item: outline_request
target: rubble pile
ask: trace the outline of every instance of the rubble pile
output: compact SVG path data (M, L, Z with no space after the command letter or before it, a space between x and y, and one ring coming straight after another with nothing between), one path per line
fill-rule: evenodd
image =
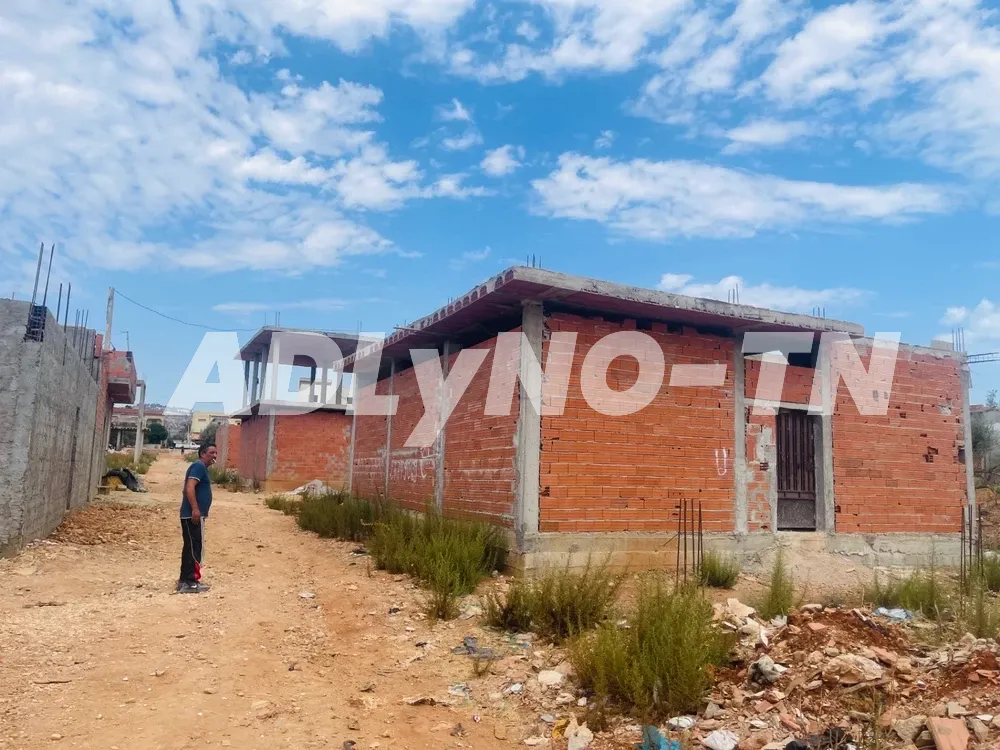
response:
M718 626L733 633L737 643L731 664L717 672L715 685L698 716L675 716L658 728L622 721L618 726L598 732L593 720L583 743L574 733L572 746L598 748L688 747L715 750L846 750L872 747L912 750L981 750L1000 748L1000 643L967 635L957 642L938 646L919 645L914 632L929 625L916 620L903 624L861 609L835 609L808 604L788 617L765 622L751 608L732 598L726 605L715 605ZM520 663L521 674L492 699L517 697L541 714L537 731L525 738L524 745L563 747L569 726L594 718L594 698L571 690L571 669L558 648L547 653L526 643L520 656L504 660L505 667Z

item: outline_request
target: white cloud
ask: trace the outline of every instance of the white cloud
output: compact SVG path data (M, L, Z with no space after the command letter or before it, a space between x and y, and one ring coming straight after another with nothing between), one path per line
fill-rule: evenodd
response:
M603 130L598 138L594 141L594 147L598 149L606 149L611 147L615 141L616 135L614 131L610 130Z
M951 325L962 323L968 317L969 313L968 308L957 306L959 307L948 307L941 321L942 324Z
M353 303L347 300L332 298L317 298L319 299L300 300L289 302L229 302L217 304L212 307L213 311L225 314L240 315L246 315L254 313L298 309L318 311L334 311L346 309Z
M488 258L491 254L491 248L487 246L484 249L476 251L465 251L460 257L452 259L449 263L450 267L454 270L461 270L470 265L482 262Z
M473 122L472 115L457 98L453 98L450 105L439 107L437 113L438 119L445 121Z
M450 137L443 138L441 143L442 147L450 151L464 151L483 143L483 138L476 129L470 129L460 136Z
M534 42L540 35L539 30L534 25L527 21L522 21L518 26L515 32L517 35L526 39L530 42Z
M659 162L640 159L624 162L567 153L560 156L558 166L551 174L532 183L540 202L539 211L550 216L598 221L626 234L651 239L664 239L676 236L747 237L763 229L778 229L829 222L872 220L890 221L948 210L951 204L949 195L936 187L907 183L878 187L854 186L792 180L681 160Z
M383 93L373 86L342 80L311 85L286 68L273 79L244 83L223 75L212 49L220 39L240 45L231 64L245 63L252 49L258 62L284 52L277 32L324 37L351 50L368 38L386 33L391 22L409 23L419 30L441 30L471 5L461 0L368 0L364 3L317 3L305 5L195 0L172 6L141 0L127 4L57 1L55 5L6 4L0 14L0 110L19 114L0 123L0 228L17 259L30 254L37 237L59 237L68 265L139 269L169 258L173 267L227 271L245 269L294 272L340 264L345 257L394 251L392 243L344 211L351 208L388 209L410 199L465 198L486 192L450 175L426 174L415 161L394 159L375 134ZM22 265L7 252L0 274ZM44 48L31 40L45 37Z
M971 309L959 306L949 307L941 321L945 325L961 325L967 343L996 345L1000 343L1000 305L987 299L982 299L976 306ZM950 340L950 335L942 334L936 338Z
M524 158L525 152L523 147L509 144L487 152L480 165L486 174L496 177L507 175L513 172L522 165L520 159Z
M800 312L811 313L814 308L835 305L845 306L858 303L869 294L863 290L842 287L823 289L809 289L792 286L778 286L767 283L749 284L740 276L733 275L725 277L718 282L696 283L691 275L667 273L662 275L658 288L664 291L690 296L730 302L730 295L737 289L739 303L753 306L790 312Z
M789 121L785 122L769 119L760 119L749 121L728 131L725 136L732 142L726 147L727 153L757 147L771 147L781 145L809 133L809 127L806 123L799 121Z
M239 66L250 64L254 58L252 54L248 50L242 49L232 55L229 59L231 64Z

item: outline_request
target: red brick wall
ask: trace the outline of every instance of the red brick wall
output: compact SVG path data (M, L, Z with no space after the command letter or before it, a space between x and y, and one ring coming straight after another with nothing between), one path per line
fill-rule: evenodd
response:
M352 482L352 493L360 497L374 498L384 496L385 490L385 454L387 423L387 417L383 415L358 415L356 419L353 475ZM376 384L375 392L379 395L388 395L388 377Z
M429 503L433 503L436 478L436 465L438 454L436 443L428 447L406 447L406 442L424 413L423 402L421 398L414 368L395 371L394 394L399 396L397 412L392 418L388 497L397 504L415 510L424 510Z
M772 510L769 493L776 480L774 463L776 459L776 419L774 415L753 415L753 409L748 407L746 446L747 483L746 494L747 498L748 528L750 532L772 530Z
M476 374L462 398L455 407L446 425L444 511L446 515L474 517L508 526L513 526L513 507L515 472L515 438L519 406L519 385L515 378L511 411L505 416L487 416L484 412L495 353L496 339L491 339L470 349L489 349L490 353ZM515 353L504 366L518 372L520 365L519 355ZM459 355L449 357L452 365Z
M286 490L293 489L317 478L335 489L346 488L350 445L351 417L343 412L316 411L303 414L277 416L275 422L275 445L272 470L267 479L267 489L272 490Z
M592 410L582 396L579 371L587 351L604 335L636 328L632 320L623 324L559 313L545 318L549 330L579 332L564 416L542 416L540 531L669 531L675 528L679 499L702 500L705 531L731 531L734 527L734 393L732 367L728 368L723 387L669 387L669 369L672 364L729 364L733 358L733 340L700 334L690 329L670 334L665 325L655 324L649 333L664 350L668 373L655 400L635 415L609 418ZM618 358L609 369L609 383L617 378L622 390L634 382L638 368L635 360Z
M216 443L219 453L218 465L223 469L235 468L239 474L239 464L241 451L240 440L240 425L233 425L225 421L219 425L216 436Z
M247 481L254 481L262 483L266 480L266 468L268 437L268 429L269 415L258 415L244 418L240 426L240 434L239 447L237 460L229 459L229 465L235 467L240 478Z
M803 404L810 404L813 390L813 382L816 370L812 368L793 366L785 366L781 401L786 403ZM745 395L748 400L754 399L757 395L758 382L763 364L760 360L745 359ZM818 392L816 406L820 406ZM767 394L761 394L762 398Z
M960 532L962 508L966 503L965 465L959 458L959 447L964 445L962 382L959 364L951 358L937 357L900 347L887 416L862 416L842 381L838 388L833 421L833 452L837 531L873 533L898 532ZM871 356L867 350L860 357L867 367Z

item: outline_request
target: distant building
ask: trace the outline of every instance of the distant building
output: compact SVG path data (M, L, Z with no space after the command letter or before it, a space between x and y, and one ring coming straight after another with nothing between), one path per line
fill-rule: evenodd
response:
M227 415L223 412L215 411L202 411L194 410L191 415L190 439L195 442L201 441L201 433L210 425L215 421L221 421L227 419Z
M109 445L117 450L130 446L134 446L136 433L139 417L139 408L132 406L120 406L116 405L112 413ZM147 407L144 411L144 430L148 430L152 424L162 424L166 429L166 418L163 408L155 407Z

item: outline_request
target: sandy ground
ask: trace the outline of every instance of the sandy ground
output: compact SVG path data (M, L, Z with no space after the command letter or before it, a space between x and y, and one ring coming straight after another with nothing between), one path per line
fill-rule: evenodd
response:
M353 545L327 541L299 531L292 519L263 507L261 496L218 491L206 531L205 579L213 588L205 595L175 595L181 545L177 509L185 464L177 456L163 456L147 475L148 494L117 493L72 516L50 540L36 543L17 558L0 561L0 747L159 748L229 747L244 748L341 748L347 739L364 748L512 747L539 730L538 713L499 695L504 685L521 678L528 684L531 672L557 656L478 629L476 619L431 625L420 614L421 593L405 578L374 571ZM485 678L472 675L471 659L450 653L468 635L479 635L481 645L498 645L506 656ZM427 695L454 705L408 705L405 699ZM467 683L471 697L448 691L457 683Z

